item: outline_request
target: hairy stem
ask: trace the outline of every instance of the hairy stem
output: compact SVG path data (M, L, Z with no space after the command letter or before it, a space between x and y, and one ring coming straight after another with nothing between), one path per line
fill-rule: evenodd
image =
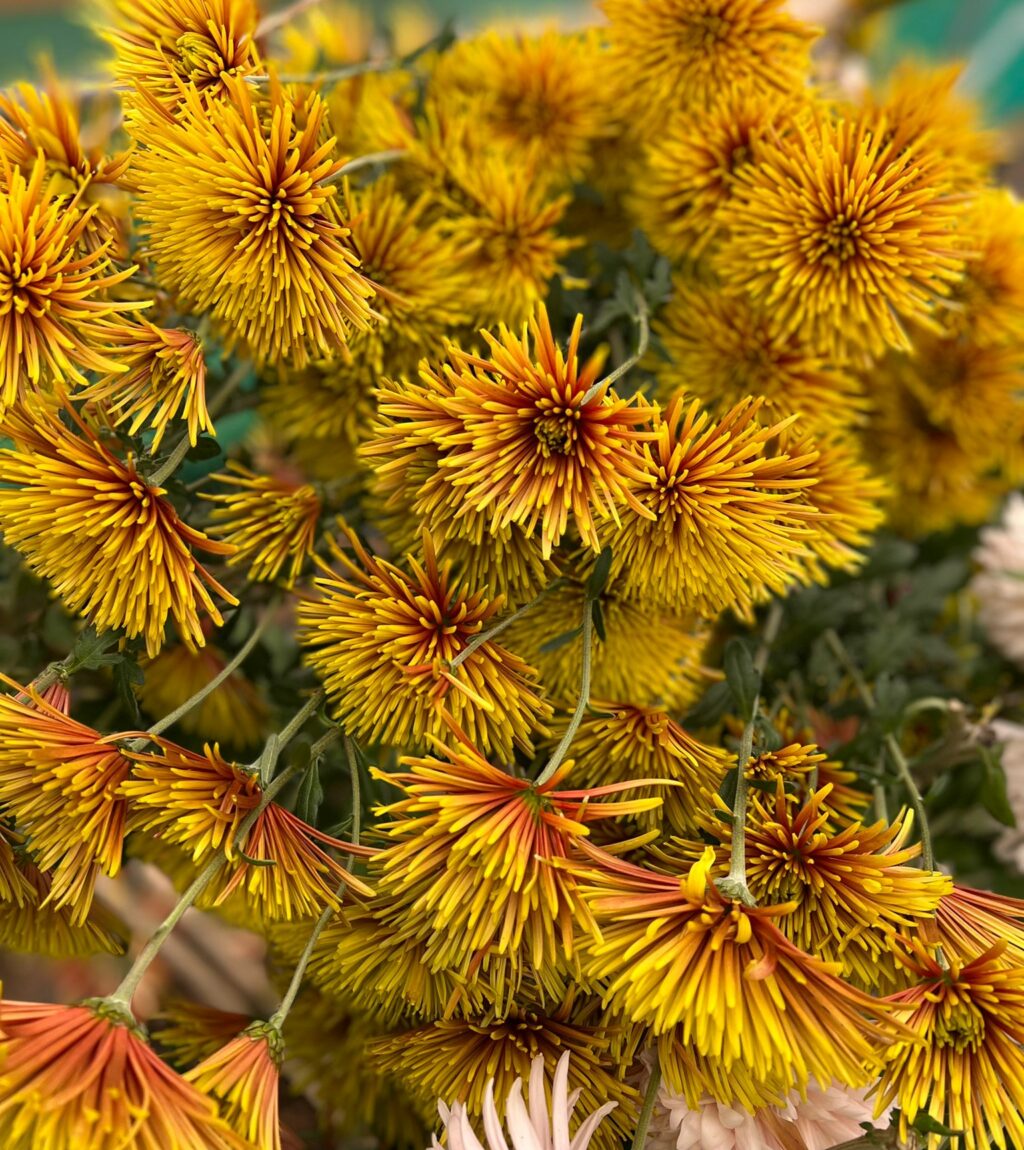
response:
M644 1095L632 1144L632 1150L644 1150L647 1135L662 1078L660 1063L656 1053L650 1071L650 1077Z
M288 987L279 1007L270 1020L270 1025L280 1031L297 998L308 966L320 936L336 912L334 908L327 907L315 924L293 973ZM361 792L357 757L351 737L345 736L345 750L350 773L352 804L352 822L351 843L358 846L361 832ZM343 879L336 893L340 899L345 889L346 883ZM346 864L347 869L351 869L355 858L350 856Z
M584 602L584 610L582 622L582 665L580 694L577 705L566 730L536 782L537 787L543 785L555 774L562 762L577 732L590 699L592 668L592 649L594 600L587 596Z

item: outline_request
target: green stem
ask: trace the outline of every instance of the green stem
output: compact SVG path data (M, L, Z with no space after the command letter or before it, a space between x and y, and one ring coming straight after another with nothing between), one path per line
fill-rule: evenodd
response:
M269 1022L279 1033L298 996L307 969L321 934L336 912L333 907L327 907L314 925L302 954L294 970L288 987L279 1007ZM353 845L358 845L361 832L361 791L357 758L351 738L345 735L345 749L350 773L353 816L351 839ZM343 880L337 891L339 899L344 891L347 883ZM350 857L346 865L349 870L354 863L354 858Z
M243 77L246 82L253 85L268 84L273 79L282 84L330 84L367 74L384 72L394 69L399 65L399 61L393 57L382 60L369 60L331 70L303 73L280 73L273 76L269 74L254 74Z
M322 0L298 0L278 12L269 14L260 21L255 30L255 39L261 40L278 29L286 25L307 10L319 4Z
M559 768L577 732L590 699L592 668L592 642L594 601L587 595L584 601L584 610L582 622L582 665L580 694L575 711L563 736L535 784L538 788L549 780Z
M922 863L925 869L934 870L934 854L931 832L922 795L914 779L908 762L895 736L891 732L884 737L884 747L907 791L918 822L922 849ZM874 712L877 704L872 691L837 633L831 629L825 632L825 641L848 674L868 712Z
M609 389L621 378L641 362L648 350L650 334L647 302L638 292L636 296L637 309L636 320L638 327L638 340L636 352L605 377L593 384L584 396L583 403L589 403L600 391Z
M340 181L345 177L354 172L370 166L390 163L400 158L406 154L406 149L388 149L356 157L346 163L336 172L321 183L325 185L330 185Z
M934 871L935 863L931 831L922 795L914 779L907 760L894 735L888 734L884 740L886 749L909 795L918 823L922 849L922 863L925 870Z
M480 647L493 639L541 603L547 595L564 583L563 578L557 578L540 592L535 598L503 619L493 627L475 636L457 656L449 663L449 670L454 671L474 653Z
M227 858L219 852L191 883L169 914L153 933L116 990L104 1000L128 1011L135 993L146 971L157 956L162 946L183 916L226 864ZM235 848L244 861L246 840L257 820L279 793L295 775L308 767L309 763L289 766L273 779L263 790L259 803L242 822L235 837ZM308 702L281 733L270 737L267 746L274 764L282 748L319 705L320 699L314 696L313 707Z
M266 630L273 618L273 608L266 611L245 643L225 667L206 685L172 712L148 728L148 735L159 735L200 704L234 673L241 665L254 648Z
M644 1150L647 1134L652 1117L662 1077L660 1063L655 1050L654 1061L650 1071L650 1077L645 1092L632 1144L632 1150Z
M277 746L278 752L284 748L322 704L325 698L325 693L322 688L318 688L311 697L281 731L277 735Z
M729 898L737 899L747 905L756 905L746 881L746 860L745 839L748 793L746 773L753 751L753 739L760 706L761 684L771 648L777 636L783 614L783 606L781 600L774 600L767 617L759 646L753 661L756 678L756 687L750 713L741 736L737 758L736 794L733 804L729 876L717 884L722 894Z

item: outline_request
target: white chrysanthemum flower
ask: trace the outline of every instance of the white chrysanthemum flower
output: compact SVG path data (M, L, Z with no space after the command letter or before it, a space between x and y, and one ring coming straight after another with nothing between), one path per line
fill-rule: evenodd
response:
M788 1150L801 1141L807 1150L824 1150L864 1134L862 1123L873 1123L873 1104L865 1098L867 1090L854 1090L834 1084L826 1090L811 1082L805 1100L794 1090L783 1107L766 1107L752 1114L737 1106L729 1106L706 1097L695 1111L689 1109L684 1098L661 1086L645 1144L645 1150ZM787 1129L799 1138L786 1137ZM884 1126L885 1118L878 1120Z
M523 1100L523 1080L516 1080L508 1095L505 1124L514 1150L586 1150L602 1119L615 1108L618 1103L608 1102L583 1120L574 1136L570 1138L570 1123L580 1091L568 1092L569 1053L565 1052L558 1061L552 1081L550 1111L547 1097L543 1056L536 1056L531 1065L527 1101ZM486 1086L482 1116L485 1142L481 1143L471 1125L464 1107L456 1102L449 1108L440 1100L438 1104L439 1113L446 1129L448 1150L509 1150L494 1100L492 1079ZM441 1144L434 1135L431 1150L442 1150Z
M981 541L973 556L980 568L970 585L978 603L979 620L992 644L1009 659L1024 667L1024 497L1015 493L1007 500L1001 523L983 529L980 534Z

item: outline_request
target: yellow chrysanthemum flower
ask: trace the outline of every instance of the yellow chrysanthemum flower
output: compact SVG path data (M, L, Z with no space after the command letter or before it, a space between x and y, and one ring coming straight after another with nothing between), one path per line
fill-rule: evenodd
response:
M0 330L0 411L31 387L47 384L62 390L70 383L85 384L87 371L105 373L122 371L120 365L102 350L102 320L136 305L114 302L107 293L130 277L134 269L115 271L105 245L91 250L82 242L95 208L83 209L72 199L55 193L44 158L40 155L27 177L19 168L12 168L0 152Z
M945 329L976 347L1012 345L1019 348L1024 344L1024 206L1008 188L983 190L976 198L972 208L970 229L976 238L968 263L965 278L952 290L947 311L941 318Z
M69 907L73 926L83 925L89 915L97 874L117 875L121 868L127 811L120 789L131 768L114 740L71 719L34 693L29 700L20 686L0 673L0 683L22 693L23 702L11 695L0 695L0 805L30 838L34 862L41 869L50 872L51 887L46 900L56 908Z
M684 709L696 701L708 684L708 673L701 663L711 636L707 625L693 616L670 616L607 592L600 599L606 639L593 644L592 656L592 692L595 698L634 700L636 704ZM507 645L530 661L553 702L570 710L580 696L582 643L570 634L579 627L587 597L583 584L570 582L552 592L506 630Z
M619 520L619 508L629 506L637 516L651 516L630 488L646 480L640 443L654 435L646 428L656 412L640 399L622 400L599 379L603 356L597 355L581 365L578 355L583 316L577 316L565 353L555 343L545 306L540 305L520 338L502 324L497 336L484 332L490 352L487 358L466 353L453 343L448 350L449 363L438 373L425 373L424 382L438 381L433 393L419 389L435 416L427 422L418 419L416 408L381 397L380 415L391 420L387 441L367 452L395 452L392 443L406 434L407 450L432 445L442 453L438 462L447 495L456 502L459 514L486 511L494 530L518 524L529 534L540 528L542 556L546 559L572 524L586 546L599 550L596 518Z
M223 620L210 594L210 589L231 604L238 602L196 561L194 550L224 555L232 551L182 522L160 487L151 487L139 473L134 460L122 461L112 454L73 412L68 412L81 434L77 436L51 412L14 408L0 422L0 430L15 441L17 448L0 451L0 529L7 544L22 552L33 571L48 579L69 610L84 615L98 628L123 629L128 637L144 636L148 655L155 656L163 645L167 618L173 619L184 643L200 648L207 640L198 615L201 608L218 627Z
M409 201L397 190L395 178L386 175L358 192L347 192L346 213L351 231L350 244L361 261L361 269L377 290L374 304L382 322L353 342L352 355L365 362L374 376L384 370L393 374L415 366L421 357L443 353L443 335L447 330L466 325L472 316L465 301L476 286L463 269L468 253L446 234L443 220L431 219L432 196L427 192Z
M1024 972L1019 968L1008 969L999 961L1001 946L966 961L953 957L944 968L919 945L908 960L910 972L919 979L916 985L891 997L888 1002L910 1012L905 1021L910 1037L895 1044L887 1060L876 1102L877 1112L896 1102L900 1109L900 1136L906 1140L910 1126L922 1112L960 1135L967 1150L1024 1143ZM936 1135L928 1136L928 1150L936 1150L942 1140Z
M0 152L29 177L42 155L49 175L49 190L74 196L82 209L95 207L95 214L91 214L77 243L89 250L107 249L122 255L125 197L115 189L126 173L130 158L128 152L110 152L110 130L105 131L95 117L83 124L79 102L63 90L56 76L47 70L44 89L22 83L0 93Z
M193 1150L200 1146L213 1150L245 1150L245 1145L217 1115L216 1105L164 1065L131 1024L101 1007L55 1005L4 1001L0 1006L3 1023L3 1068L0 1072L0 1138L7 1150L40 1150L45 1147L85 1150L154 1150Z
M610 802L593 801L630 788L629 782L573 791L558 789L571 773L573 762L568 759L549 780L539 785L488 764L471 745L461 740L446 758L402 759L406 773L380 773L379 778L403 789L405 797L379 811L391 819L377 828L390 842L376 859L381 894L397 896L403 913L394 916L394 929L429 938L427 954L433 967L453 969L465 977L495 956L509 957L508 977L513 994L527 969L543 984L574 958L574 931L587 929L591 918L578 895L576 880L560 866L592 821L654 809L661 798L634 798Z
M830 813L825 806L832 786L822 787L797 809L779 781L774 806L754 797L746 835L747 882L758 903L794 902L796 908L776 921L780 930L801 950L842 966L842 973L867 990L895 981L897 972L891 958L894 934L913 929L919 921L931 918L952 881L944 875L904 865L920 854L920 844L906 846L913 820L909 812L902 813L890 825L880 821L868 827L856 821L836 831L828 829Z
M539 36L513 36L489 32L460 43L440 57L430 79L430 95L450 116L470 118L491 144L532 169L555 175L558 184L584 180L591 165L593 143L609 133L603 98L604 75L602 46L595 31L569 35L550 29Z
M221 1115L231 1128L256 1150L282 1150L278 1100L281 1061L285 1052L279 1031L265 1023L255 1023L184 1075L184 1080L194 1085L202 1094L219 1102Z
M225 79L227 98L208 106L194 87L187 91L178 117L156 109L150 117L134 122L133 131L140 145L133 158L133 178L138 188L137 213L160 282L182 297L189 307L208 314L217 324L228 347L243 343L257 360L302 365L314 358L331 358L345 347L351 332L369 327L373 286L356 270L358 262L335 200L338 188L329 182L344 164L332 157L334 140L326 137L324 102L313 93L297 104L276 84L264 100L245 81Z
M926 67L905 62L896 68L878 96L866 93L864 112L881 122L882 131L899 149L926 139L929 151L952 183L965 190L987 183L993 169L1005 155L1005 146L998 133L982 128L978 105L958 87L964 65L957 63Z
M529 1077L532 1060L543 1056L545 1071L550 1075L563 1051L571 1052L568 1086L578 1097L577 1111L588 1114L610 1100L619 1104L590 1141L595 1150L616 1150L633 1130L639 1102L637 1092L623 1081L623 1072L607 1035L599 1028L573 1021L571 1010L548 1016L523 1008L495 1020L441 1020L424 1027L402 1031L370 1042L369 1051L372 1061L382 1072L400 1079L428 1110L440 1098L460 1102L474 1119L482 1117L485 1097L493 1097L500 1121L505 1117L505 1101L515 1079Z
M490 148L478 125L461 117L439 115L434 107L419 136L408 144L402 179L419 193L425 185L433 190L437 209L442 213L443 231L464 255L474 322L480 326L524 323L547 294L549 281L561 270L560 261L578 242L557 232L570 198L553 192L541 164L527 164L504 150Z
M128 947L124 926L96 902L83 922L73 922L75 911L72 905L55 906L50 896L53 886L52 876L34 866L23 843L17 842L15 848L18 875L24 884L22 901L0 901L0 947L7 951L59 959L78 959L100 954L123 955ZM16 832L1 830L0 840L22 839Z
M662 124L666 115L674 110L706 105L728 90L742 84L766 94L800 90L809 69L809 48L818 31L787 14L783 0L603 0L602 6L608 18L612 67L630 107L650 134Z
M178 722L182 730L195 735L203 742L219 742L240 750L262 744L267 733L268 705L256 687L241 671L235 671L214 691L180 718ZM141 707L156 720L170 714L211 682L225 667L228 661L222 650L208 644L200 650L191 650L184 643L164 648L153 660L144 664L144 680L136 689Z
M161 750L156 754L128 750L133 765L131 778L122 784L121 792L131 803L128 831L153 832L167 843L184 848L200 868L218 855L224 855L225 866L204 893L207 905L218 906L239 890L256 911L271 920L317 915L327 906L339 907L338 885L345 878L348 893L369 897L373 890L346 870L325 848L352 850L348 845L312 827L278 804L271 801L257 818L243 844L236 839L243 820L259 805L263 793L257 773L224 761L216 747L199 756L166 740L158 740Z
M343 473L355 467L355 448L368 439L375 411L374 390L378 377L366 356L370 343L361 341L349 359L318 360L301 369L283 369L259 388L260 414L265 424L294 450L325 458L334 476ZM343 451L336 450L336 445L343 445Z
M678 263L697 259L720 236L719 211L730 199L738 170L760 161L762 141L785 135L791 121L805 105L788 92L765 92L739 84L725 89L706 107L687 107L677 110L646 148L644 173L627 203L656 249Z
M722 414L751 394L762 398L765 417L774 421L799 412L801 428L812 434L826 430L847 433L864 422L866 402L862 380L820 354L799 332L784 333L769 311L762 311L744 296L726 294L718 284L695 282L679 276L674 280L672 297L653 325L669 360L656 366L660 395L668 399L681 389L699 398L713 413Z
M940 902L936 914L936 930L942 947L966 962L978 954L999 946L1005 948L999 959L1004 965L1024 967L1024 901L1008 896L975 889L955 882Z
M253 0L103 0L96 22L97 31L114 49L113 73L127 91L125 98L129 108L145 106L139 90L172 113L180 108L187 86L191 86L207 100L226 96L229 78L258 72L259 58L255 37L259 14Z
M935 325L936 305L963 276L969 244L965 231L970 218L964 197L951 194L949 182L928 164L928 139L898 146L873 118L838 119L821 109L809 122L796 122L788 136L763 143L761 161L738 171L733 196L720 215L728 233L714 262L727 290L746 293L774 317L782 333L800 332L809 343L833 360L881 354L887 347L910 350L907 322Z
M623 509L619 528L605 533L602 540L612 548L611 588L645 606L678 613L697 612L712 618L727 607L746 615L754 602L781 592L802 576L817 512L802 495L816 480L805 472L815 455L769 454L769 447L792 420L769 426L757 422L761 403L749 400L739 403L716 422L700 405L680 394L672 401L657 428L657 439L648 452L645 480L634 493L644 509L640 515L631 506Z
M1015 486L1013 450L1022 430L1022 413L1013 393L1019 385L1019 358L1015 348L998 347L983 348L954 340L919 340L914 356L891 352L867 377L874 409L864 438L879 472L888 482L893 495L888 507L890 525L913 536L946 530L960 524L974 525L988 520L999 498ZM957 408L958 397L966 403L962 413Z
M571 746L577 774L591 786L640 778L672 780L682 785L656 788L636 788L636 797L657 793L663 806L637 816L641 826L661 826L663 821L674 835L695 835L705 825L732 757L722 748L708 746L691 737L664 709L591 699L591 713L582 721Z
M226 493L203 494L203 498L217 504L211 513L210 531L233 549L228 566L244 564L248 566L248 579L258 582L276 580L287 563L287 568L281 577L284 586L291 587L314 550L317 526L321 512L321 500L314 487L268 476L259 476L237 462L230 461L226 472L216 473L211 479L233 489Z
M429 534L423 536L423 564L409 557L410 574L368 553L350 530L345 530L359 562L354 564L331 539L333 557L344 567L341 575L323 563L324 574L314 581L320 597L304 599L298 606L299 639L308 661L323 679L336 718L359 740L401 745L447 735L446 715L466 729L475 743L510 761L514 744L531 753L533 737L551 711L536 692L532 668L505 647L489 640L474 648L454 669L451 665L501 611L502 603L453 580L450 565L439 566Z
M158 448L171 421L180 417L186 421L190 443L195 446L200 432L216 433L207 409L205 392L206 370L202 344L194 333L184 329L164 330L147 321L129 325L105 325L100 329L104 352L110 356L119 367L78 393L75 399L100 404L112 419L115 428L130 420L128 431L133 436L145 425L155 430L151 449Z
M583 844L591 864L582 869L581 890L598 924L601 936L584 942L584 975L605 981L604 1002L631 1019L650 1025L657 1039L661 1064L672 1090L699 1096L701 1086L688 1074L678 1050L706 1059L727 1075L736 1065L757 1083L802 1088L811 1080L863 1086L880 1062L883 1050L899 1030L891 1009L836 978L838 967L798 950L773 921L793 910L792 904L756 909L722 899L709 877L716 853L710 846L684 877L647 870ZM740 1102L753 1109L757 1100L740 1098Z

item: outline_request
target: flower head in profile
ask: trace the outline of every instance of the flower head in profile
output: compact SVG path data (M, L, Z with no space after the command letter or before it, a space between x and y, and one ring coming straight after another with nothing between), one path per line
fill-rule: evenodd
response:
M590 1145L605 1150L619 1147L632 1130L639 1100L635 1091L623 1081L623 1062L610 1037L600 1028L576 1020L573 1010L562 1007L553 1014L518 1009L498 1019L444 1020L372 1041L369 1050L373 1065L402 1082L429 1107L442 1101L452 1115L457 1105L457 1128L447 1125L450 1146L470 1122L486 1121L485 1134L493 1140L503 1121L510 1132L522 1130L525 1137L548 1128L548 1106L544 1091L544 1073L554 1071L565 1054L569 1056L566 1087L586 1118L567 1113L555 1118L554 1131L563 1134L575 1125L574 1139L597 1111L612 1117L595 1132L589 1129ZM528 1096L532 1104L525 1117L516 1083L532 1078L541 1088ZM565 1093L553 1097L556 1107L560 1097L568 1103ZM613 1113L606 1107L609 1102L618 1103ZM536 1116L523 1125L522 1120L532 1114ZM532 1070L540 1058L541 1070ZM471 1142L464 1150L476 1150Z
M102 347L102 321L136 305L119 304L110 298L109 290L129 278L134 269L116 271L104 246L89 250L82 242L93 211L55 193L44 158L40 156L27 174L11 166L0 152L0 338L0 411L30 390L46 386L65 391L69 384L85 384L87 372L121 372L121 366Z
M639 787L636 794L657 793L662 799L662 806L639 816L640 824L660 826L663 820L674 835L694 835L704 825L731 760L726 750L709 746L691 737L664 709L591 699L590 714L582 722L571 746L577 771L591 786L640 778L672 780L682 785L659 788L651 793Z
M279 1110L279 1089L280 1065L284 1051L280 1033L269 1024L255 1023L185 1074L184 1079L205 1095L219 1102L221 1115L231 1128L257 1150L282 1150Z
M254 0L118 0L103 0L103 18L96 30L115 50L113 69L116 79L128 88L129 107L139 101L133 90L145 89L147 95L169 111L176 111L182 103L186 86L191 86L207 100L226 97L228 77L255 73L260 63L254 36L259 16Z
M1024 967L1024 901L1015 898L954 883L939 903L936 913L936 932L942 946L965 962L977 955L997 947L1004 949L1001 959L1005 964Z
M818 32L788 14L782 0L606 0L601 4L608 18L612 62L630 105L650 129L657 127L668 112L708 104L731 88L744 85L765 96L801 88L809 68L809 49Z
M589 862L581 866L580 889L596 921L601 935L585 942L583 975L604 982L604 1002L634 1021L649 1024L657 1038L661 1064L671 1088L700 1096L701 1079L686 1068L693 1055L728 1076L735 1068L755 1083L802 1089L811 1080L863 1086L897 1028L889 1008L839 980L837 966L802 952L782 934L775 921L793 910L792 904L754 908L723 899L709 878L716 851L710 846L684 876L643 869L582 843Z
M336 203L337 187L328 182L343 164L332 158L334 141L325 137L325 105L314 93L298 105L276 84L264 102L245 81L225 79L229 97L208 106L194 87L187 90L178 118L159 110L133 127L140 146L133 158L133 177L138 187L138 214L159 281L216 322L229 347L242 343L258 361L302 365L316 358L330 358L344 349L352 332L370 327L372 286L360 274Z
M515 1146L547 1147L560 1150L587 1150L600 1124L619 1104L614 1100L606 1102L580 1121L574 1122L574 1113L579 1091L569 1092L570 1051L565 1051L558 1060L551 1080L549 1104L546 1089L546 1062L543 1054L538 1054L531 1063L526 1099L523 1098L524 1080L521 1076L513 1082L504 1106L505 1122L509 1137ZM439 1099L438 1110L452 1150L486 1150L471 1126L466 1107L456 1100L450 1107ZM500 1116L494 1101L494 1082L493 1078L484 1093L482 1123L487 1150L507 1150ZM441 1150L441 1144L435 1136L432 1142L432 1150Z
M581 365L578 356L583 316L577 316L565 353L556 345L545 306L541 304L520 338L502 325L497 336L484 332L490 351L486 358L468 354L453 346L449 349L450 366L446 368L451 394L438 402L454 426L441 440L441 469L464 507L487 512L496 530L517 523L530 534L539 527L543 554L546 558L572 524L586 546L599 550L595 518L619 521L619 507L628 506L639 517L651 514L632 492L631 485L647 481L639 444L653 436L648 426L656 411L640 400L621 400L599 378L603 357L598 355Z
M250 1015L226 1011L182 998L173 998L163 1004L155 1020L154 1035L163 1056L178 1069L187 1069L210 1057L241 1034L253 1021Z
M726 607L748 614L752 604L801 579L812 522L820 514L803 500L803 491L816 481L803 473L815 455L769 454L769 446L793 419L772 426L759 423L760 402L746 399L715 421L699 404L679 393L669 405L647 457L644 481L637 486L634 501L639 501L643 512L634 512L632 504L623 511L621 526L605 536L613 555L610 585L618 592L651 607L679 613L693 611L712 618Z
M680 277L673 282L673 295L654 325L670 361L659 368L661 392L669 397L681 389L698 398L716 415L721 415L752 394L762 398L764 418L776 422L798 411L800 428L813 435L823 431L847 433L865 421L866 400L861 379L821 354L800 332L784 332L770 311L761 310L747 296L726 294L718 287Z
M728 233L715 263L727 290L748 294L777 320L782 333L801 333L810 345L834 360L882 353L888 347L910 350L909 323L935 325L936 306L965 272L967 206L927 164L927 141L900 147L884 136L871 118L835 119L824 109L807 122L798 122L788 136L766 143L762 162L740 171L732 199L720 215Z
M314 550L317 526L321 511L321 500L313 486L267 476L259 476L235 461L230 461L227 470L210 477L231 489L227 493L204 494L204 498L216 504L211 514L211 532L234 549L228 565L248 564L248 579L255 581L274 581L284 572L282 579L285 586L291 587Z
M200 1146L213 1150L245 1150L245 1145L217 1114L216 1105L166 1066L140 1037L135 1026L101 1006L69 1006L4 1001L0 1006L4 1063L0 1075L0 1140L12 1150L45 1147L73 1147L77 1150L153 1150L193 1150Z
M531 668L505 647L489 640L475 647L455 669L450 665L500 612L503 603L454 580L450 564L439 565L430 536L423 536L423 560L409 558L409 573L369 554L351 531L345 531L359 563L354 562L332 541L332 552L344 571L337 573L327 566L315 583L320 596L302 601L297 608L301 642L309 661L323 679L336 716L357 739L392 744L423 743L427 736L444 737L448 732L446 715L467 730L475 743L507 760L514 744L528 751L550 710L535 690Z
M968 1150L995 1144L1000 1147L1024 1142L1024 972L1018 967L1008 969L1000 959L1001 945L986 951L967 961L951 955L946 969L917 944L906 961L910 972L918 979L915 985L887 1000L902 1009L909 1037L895 1045L888 1058L877 1095L877 1109L893 1104L899 1105L901 1139L921 1113L960 1133ZM930 1134L927 1144L934 1150L940 1139Z
M225 864L198 904L218 906L238 891L249 905L271 920L319 915L326 906L339 907L337 888L344 878L349 892L366 897L373 891L326 852L330 849L351 850L349 845L319 831L273 801L265 805L242 842L239 837L243 822L261 805L263 791L256 773L223 760L216 747L199 756L166 740L159 740L159 753L127 752L133 763L132 776L120 788L132 806L128 830L153 832L163 841L187 851L194 865L203 866L220 854Z
M206 369L202 346L195 334L186 329L164 330L149 322L142 321L127 325L106 324L101 330L104 351L118 364L118 370L106 373L101 379L79 392L76 398L101 404L117 427L129 422L128 433L135 436L144 426L154 429L152 449L158 448L171 422L179 418L186 422L190 443L195 446L200 432L216 433L206 406Z
M0 695L0 805L30 839L35 866L50 873L50 888L45 901L56 909L68 907L74 927L84 924L89 914L98 873L114 877L121 869L127 809L119 790L131 767L114 740L72 719L33 693L24 703L10 694ZM0 674L0 683L20 691L18 684Z
M856 821L835 832L827 828L830 817L826 804L832 788L826 784L797 808L778 780L774 804L754 798L746 836L748 886L759 903L793 902L796 907L777 922L779 929L801 950L842 966L843 974L868 990L884 979L891 984L896 973L890 960L896 933L912 930L921 920L930 919L952 883L945 875L905 865L920 853L920 844L906 845L912 826L912 815L906 811L889 824L880 821L868 827Z
M73 412L68 412L80 435L73 432L52 411L13 408L4 416L0 428L17 446L0 452L0 529L7 544L21 552L32 569L49 581L69 610L84 615L99 629L123 629L128 637L144 636L148 655L155 656L163 644L168 620L173 620L184 642L198 648L207 641L199 618L202 609L218 627L223 621L211 595L211 590L233 605L237 601L195 560L195 550L224 556L233 550L184 524L161 488L148 485L131 458L124 462L112 454Z

